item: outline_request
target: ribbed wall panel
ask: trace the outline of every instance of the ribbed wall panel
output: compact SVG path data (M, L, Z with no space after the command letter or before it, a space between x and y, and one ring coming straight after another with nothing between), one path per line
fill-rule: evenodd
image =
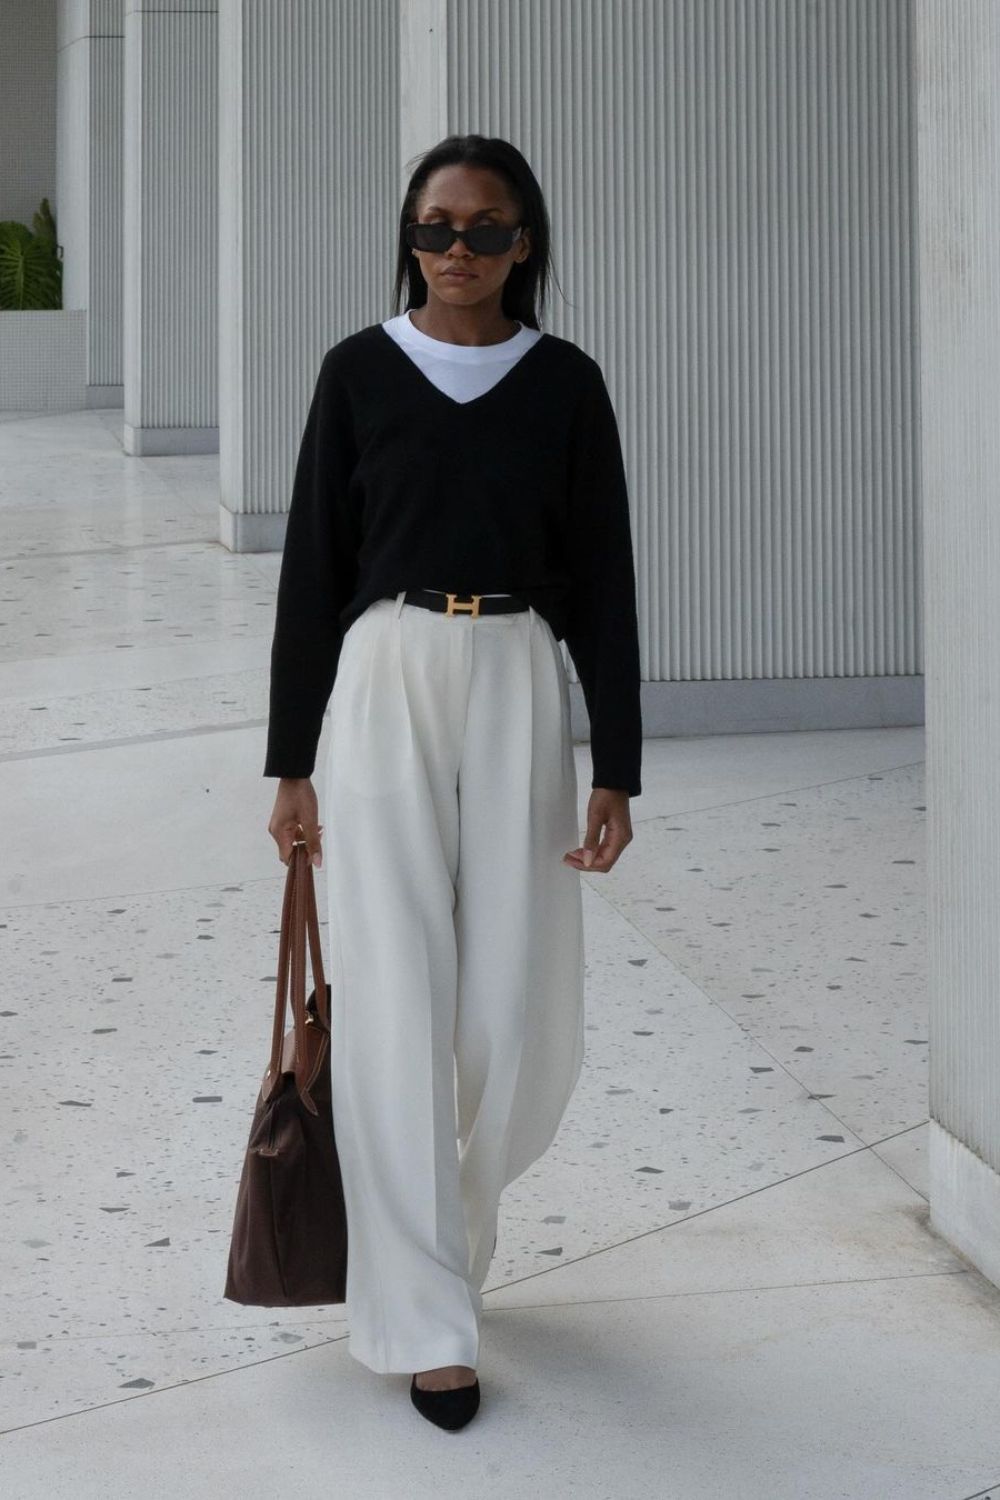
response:
M914 218L910 0L448 0L448 128L508 136L532 162L550 204L558 284L544 326L581 344L602 363L617 408L632 491L644 676L651 681L910 674L921 672L916 436Z
M139 0L125 0L124 218L125 320L125 422L135 428L203 429L216 427L218 372L217 303L218 256L217 237L218 140L217 135L217 18L214 4L160 6Z
M58 18L56 153L56 188L53 206L58 241L62 248L62 301L65 310L88 309L90 300L91 218L90 193L90 99L91 71L85 16L80 14L78 1L60 0Z
M63 250L63 307L86 309L86 386L119 386L122 381L122 143L123 0L60 0L57 15L57 188L54 205L58 238Z
M89 0L91 33L96 36L121 38L123 31L124 0Z
M90 118L89 122L90 186L89 204L91 242L87 385L114 386L122 385L122 123L124 0L94 0L94 33L88 41L90 76Z
M1000 657L1000 259L1000 8L986 0L966 0L960 8L939 0L917 0L920 175L921 344L923 400L922 459L926 533L925 593L928 628L926 715L928 751L929 973L931 996L930 1116L1000 1174ZM966 1251L983 1263L974 1239ZM994 1178L993 1201L1000 1207L1000 1186Z
M399 195L398 16L396 0L298 0L294 7L224 0L221 9L221 137L222 369L220 439L222 501L228 511L264 514L287 511L299 441L322 356L328 347L354 329L387 316Z

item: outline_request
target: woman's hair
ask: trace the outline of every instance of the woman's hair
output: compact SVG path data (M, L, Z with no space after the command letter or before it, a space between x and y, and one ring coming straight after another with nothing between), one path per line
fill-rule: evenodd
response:
M430 175L440 167L461 164L490 169L505 179L519 208L519 221L530 233L530 252L524 261L513 263L502 289L502 309L505 315L538 330L551 268L549 218L542 190L527 160L516 147L503 138L452 134L422 155L410 178L399 217L397 259L392 298L395 313L426 304L428 288L418 260L405 241L405 225L416 218L418 199ZM405 309L400 307L404 279L408 285Z

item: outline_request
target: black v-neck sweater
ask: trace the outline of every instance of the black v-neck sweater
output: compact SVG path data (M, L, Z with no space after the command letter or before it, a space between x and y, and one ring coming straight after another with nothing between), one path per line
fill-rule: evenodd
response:
M591 725L592 787L618 788L640 796L642 735L636 592L626 477L615 415L600 365L573 342L545 332L488 391L463 403L441 392L378 322L345 337L325 354L306 421L294 477L278 586L270 669L270 694L265 776L311 777L344 634L373 601L418 586L461 593L513 593L534 607L566 643L580 679Z

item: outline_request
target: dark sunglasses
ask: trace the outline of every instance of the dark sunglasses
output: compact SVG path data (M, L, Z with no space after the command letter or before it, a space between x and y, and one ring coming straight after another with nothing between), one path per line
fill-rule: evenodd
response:
M444 222L421 223L414 221L405 225L405 238L408 246L421 250L442 253L448 250L456 238L460 238L471 253L489 255L498 255L508 251L522 231L522 225L515 228L493 223L483 224L464 230L459 230Z

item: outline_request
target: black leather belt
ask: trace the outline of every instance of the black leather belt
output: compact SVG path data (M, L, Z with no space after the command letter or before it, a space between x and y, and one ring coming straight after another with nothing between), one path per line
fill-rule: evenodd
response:
M525 611L529 604L512 594L488 595L478 594L457 594L427 589L412 589L405 592L404 602L415 604L439 612L450 614L466 613L472 616Z

